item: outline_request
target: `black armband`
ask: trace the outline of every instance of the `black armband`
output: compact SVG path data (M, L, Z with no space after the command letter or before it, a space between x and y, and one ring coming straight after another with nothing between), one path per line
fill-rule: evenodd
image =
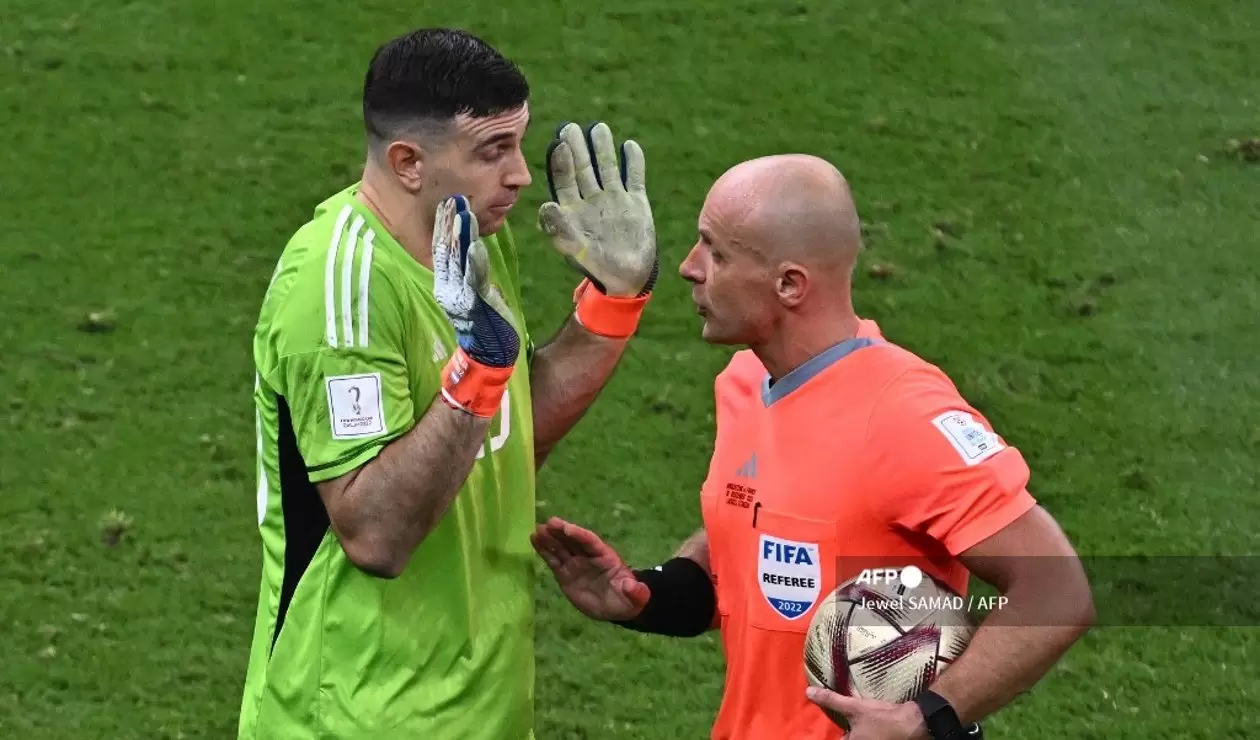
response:
M716 608L716 592L708 573L696 561L683 557L676 557L653 569L633 571L637 578L649 587L651 595L647 604L636 618L624 621L613 621L618 625L634 631L680 637L693 637L704 633L711 626Z

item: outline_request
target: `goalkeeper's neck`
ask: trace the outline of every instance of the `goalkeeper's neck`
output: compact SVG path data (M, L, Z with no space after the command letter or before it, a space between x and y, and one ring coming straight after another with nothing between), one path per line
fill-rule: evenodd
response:
M373 213L389 233L411 256L428 269L432 269L432 236L436 206L426 208L425 199L405 190L395 179L386 176L369 156L356 197Z

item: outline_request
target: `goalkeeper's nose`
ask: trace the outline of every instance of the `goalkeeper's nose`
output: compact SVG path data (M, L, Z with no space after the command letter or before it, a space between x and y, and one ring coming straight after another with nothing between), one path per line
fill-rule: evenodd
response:
M503 177L502 183L504 187L515 192L527 187L532 183L532 177L528 163L522 151L518 148L512 157Z

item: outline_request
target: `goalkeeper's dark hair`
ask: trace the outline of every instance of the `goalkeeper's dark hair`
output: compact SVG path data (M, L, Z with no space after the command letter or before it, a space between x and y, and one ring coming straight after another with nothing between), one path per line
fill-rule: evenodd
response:
M486 42L464 31L444 28L427 28L414 31L390 40L377 49L368 67L363 89L363 118L369 142L385 143L404 133L446 128L460 113L476 117L490 117L520 107L528 101L530 91L526 78L517 66Z

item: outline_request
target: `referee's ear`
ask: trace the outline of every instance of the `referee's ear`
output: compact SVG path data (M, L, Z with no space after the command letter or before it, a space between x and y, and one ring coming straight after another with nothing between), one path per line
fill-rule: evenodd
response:
M780 273L776 280L775 289L781 304L789 308L794 308L802 303L808 295L810 286L810 274L806 267L788 261L780 269Z

